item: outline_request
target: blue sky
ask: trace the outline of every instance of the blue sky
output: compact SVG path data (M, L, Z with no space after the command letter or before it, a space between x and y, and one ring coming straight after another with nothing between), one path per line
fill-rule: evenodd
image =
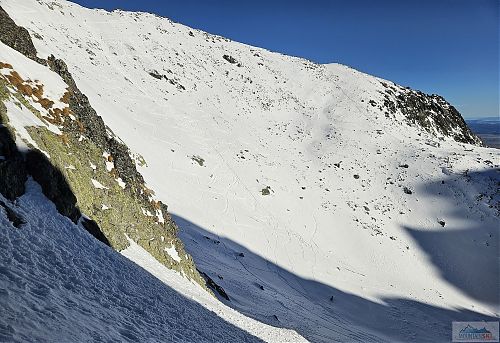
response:
M238 41L291 55L304 57L319 63L338 62L425 92L443 95L449 101L466 117L499 116L499 24L500 0L420 0L416 1L396 0L301 0L254 0L250 1L228 0L72 0L87 7L144 11L155 13L186 25Z

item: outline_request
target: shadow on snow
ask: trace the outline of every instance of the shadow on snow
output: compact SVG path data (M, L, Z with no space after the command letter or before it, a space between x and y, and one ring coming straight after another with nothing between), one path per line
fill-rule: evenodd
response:
M220 300L246 315L273 326L293 329L312 342L352 341L450 341L452 321L498 321L498 314L489 316L465 309L446 309L410 299L389 297L381 298L379 303L340 290L313 280L305 279L282 268L229 239L217 236L184 218L173 214L174 219L181 229L179 234L187 250L193 257L199 269L206 273L229 294L230 301ZM491 225L497 222L490 209L484 213L489 215L486 226L479 222L463 232L424 232L414 229L406 228L430 258L447 281L478 300L497 303L498 281L498 228ZM440 182L424 186L428 192L438 192ZM484 175L471 175L471 179L497 177L491 170ZM459 208L449 215L461 218L463 211ZM484 239L491 242L490 250L485 254ZM478 250L477 244L483 247Z
M428 256L429 260L438 270L445 280L471 297L479 301L495 305L499 305L500 282L499 278L500 268L499 241L500 221L497 215L491 213L500 210L500 170L492 168L484 171L457 175L450 175L443 179L424 185L420 191L446 201L453 199L460 199L452 205L452 209L441 218L445 223L448 218L468 224L469 228L453 230L449 228L440 230L433 230L423 227L404 227L411 236ZM470 216L473 212L480 221L471 221ZM482 203L477 199L487 199L489 203ZM470 208L466 205L476 202L476 206Z

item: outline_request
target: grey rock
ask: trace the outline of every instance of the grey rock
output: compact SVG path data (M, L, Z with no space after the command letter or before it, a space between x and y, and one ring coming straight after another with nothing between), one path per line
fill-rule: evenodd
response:
M479 138L472 133L465 121L458 111L442 97L434 94L429 95L419 91L411 90L397 96L397 102L395 105L406 117L410 123L416 124L430 132L434 131L432 130L433 125L441 134L452 138L456 141L463 143L478 145L482 144Z
M410 195L413 193L411 189L407 187L404 187L403 190L404 193Z
M3 43L26 56L31 59L36 60L37 51L34 46L28 31L24 28L17 25L15 23L4 9L0 6L0 39Z
M228 62L232 64L237 64L238 62L235 58L229 55L225 55L227 54L223 55L223 58Z
M197 269L198 273L204 278L206 282L206 286L215 291L223 298L229 301L231 300L223 288L219 285L211 278L205 273Z
M24 158L18 150L15 144L15 141L10 132L6 127L0 127L0 156L3 156L3 160L0 161L0 192L6 199L13 200L25 193L25 183L27 179L27 176ZM0 102L0 107L4 104ZM0 125L2 123L0 117Z

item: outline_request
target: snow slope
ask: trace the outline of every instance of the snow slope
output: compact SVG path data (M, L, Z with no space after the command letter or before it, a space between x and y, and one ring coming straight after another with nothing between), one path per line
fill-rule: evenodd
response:
M59 213L55 205L44 196L39 185L29 177L24 195L12 201L0 196L0 342L61 342L144 341L153 342L176 341L180 342L289 341L306 341L293 330L278 329L248 318L218 301L197 283L186 278L186 274L167 269L130 238L128 248L121 253L138 263L154 275L149 274L88 234L81 221L76 225ZM2 132L0 146L7 156L1 156L0 163L6 158L12 163L9 139L15 140L17 147L26 155L30 149L39 148L26 128L45 127L62 136L57 126L42 120L26 107L36 105L32 97L23 98L13 87L2 78L0 105L0 118L12 134L11 138ZM62 89L61 81L55 73L0 43L0 62L7 63L26 78L27 82L42 84L48 95ZM173 244L167 251L175 260L180 261L178 252ZM93 187L105 187L92 178ZM51 161L62 156L46 155ZM1 177L9 177L2 168ZM69 165L68 169L76 170L75 166ZM44 108L40 108L43 114L48 114ZM22 166L16 172L20 176ZM3 67L2 73L9 75ZM16 179L10 175L10 182Z
M27 192L14 203L0 196L0 201L18 215L25 223L15 228L7 217L5 208L0 205L0 304L2 312L0 319L0 342L139 342L228 342L292 341L301 341L301 337L292 332L272 328L245 317L216 301L200 287L161 265L134 242L123 254L150 265L161 274L161 281L151 274L90 236L82 227L78 227L67 218L59 214L53 204L45 198L39 185L30 179L27 183ZM203 306L193 299L203 299Z
M41 58L51 54L64 59L79 86L108 126L135 152L143 155L147 164L139 168L158 198L168 204L182 229L181 238L200 269L221 285L232 299L226 304L249 316L275 326L293 328L310 341L449 340L451 320L498 318L498 179L499 151L458 143L447 137L409 125L400 111L388 116L382 106L387 82L338 64L321 65L233 42L149 14L115 11L89 10L66 1L22 0L0 0L0 4L18 24L28 28Z

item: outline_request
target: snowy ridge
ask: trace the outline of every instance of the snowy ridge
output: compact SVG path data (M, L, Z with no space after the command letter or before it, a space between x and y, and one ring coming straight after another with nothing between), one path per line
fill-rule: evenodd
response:
M1 6L31 33L40 58L52 54L65 60L76 81L107 125L135 152L146 159L138 168L159 199L167 203L181 229L181 238L198 267L225 289L231 301L225 303L246 315L271 325L293 329L312 342L390 340L449 341L449 323L454 320L498 318L498 151L454 141L457 136L470 138L468 130L455 123L444 130L440 119L450 107L438 98L428 97L430 115L411 122L398 106L398 94L405 98L411 91L338 64L319 65L213 36L150 14L89 10L65 1L0 0Z

